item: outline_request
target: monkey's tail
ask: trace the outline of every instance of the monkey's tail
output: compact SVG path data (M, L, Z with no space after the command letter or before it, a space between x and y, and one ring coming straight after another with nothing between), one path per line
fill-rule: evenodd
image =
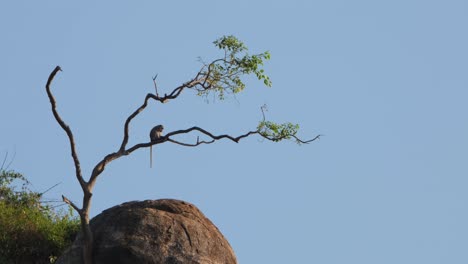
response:
M150 146L150 168L152 168L152 146Z

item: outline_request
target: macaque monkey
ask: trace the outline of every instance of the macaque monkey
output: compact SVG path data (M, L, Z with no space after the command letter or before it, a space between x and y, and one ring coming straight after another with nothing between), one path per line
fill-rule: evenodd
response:
M150 138L151 142L152 142L156 141L162 137L162 133L164 128L163 125L158 125L154 127L153 127L151 131L150 132ZM152 168L152 146L150 146L150 168Z

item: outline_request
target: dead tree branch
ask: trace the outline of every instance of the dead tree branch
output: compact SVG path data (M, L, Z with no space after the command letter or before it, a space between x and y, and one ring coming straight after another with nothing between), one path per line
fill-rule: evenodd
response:
M81 209L66 197L63 194L62 197L63 202L67 203L69 205L79 213L81 212Z
M80 184L80 185L84 192L86 189L86 183L82 176L80 163L78 157L76 150L75 144L74 137L71 130L68 125L64 122L58 113L56 109L56 103L55 99L50 90L50 85L58 71L62 71L61 70L60 66L56 66L56 67L51 73L49 77L46 85L46 89L51 105L53 114L56 120L62 128L66 133L69 139L71 151L71 154L73 158L76 173L76 177Z
M50 90L50 86L57 72L62 70L58 65L49 76L46 86L46 90L51 104L53 114L56 120L66 133L70 143L71 151L75 167L76 175L77 180L78 180L83 191L83 204L81 209L67 198L62 196L63 201L71 206L79 214L81 222L84 243L83 248L83 262L86 264L92 264L92 257L93 237L91 229L89 225L89 214L90 202L92 194L92 189L82 176L80 164L76 151L74 138L71 130L67 124L61 118L56 109L56 101Z
M225 138L230 140L236 143L238 143L240 139L244 138L253 134L257 134L259 132L257 131L250 131L244 134L237 137L234 137L226 134L222 135L216 136L209 132L201 128L195 126L187 129L174 131L166 134L167 139L168 138L175 135L184 134L188 133L195 130L200 132L213 139L214 140L219 140Z

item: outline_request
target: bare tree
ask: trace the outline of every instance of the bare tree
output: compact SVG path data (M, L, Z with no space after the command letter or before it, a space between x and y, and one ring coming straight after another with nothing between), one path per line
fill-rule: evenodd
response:
M202 128L196 126L185 129L172 131L147 142L139 143L129 147L127 146L129 139L129 126L132 120L147 107L150 100L166 103L178 98L181 93L187 90L193 90L202 96L215 93L219 99L224 99L226 94L234 94L242 91L246 86L240 78L245 75L253 74L267 86L272 86L269 78L261 67L264 61L270 59L270 54L266 52L254 55L248 55L246 46L234 36L224 36L213 43L224 52L223 56L208 63L204 63L196 75L192 79L173 89L169 94L159 95L157 90L156 77L153 77L155 94L150 93L146 95L142 105L137 108L126 120L123 129L123 138L119 149L107 155L96 164L87 182L82 174L80 162L76 151L74 137L70 128L59 115L56 108L56 101L51 91L50 87L55 77L62 68L58 66L51 72L46 85L46 90L51 104L53 115L58 123L66 133L68 137L75 168L76 177L83 191L83 199L81 207L71 201L67 197L62 196L64 202L70 205L79 214L83 238L83 255L84 263L88 264L92 263L93 234L89 225L90 221L89 216L93 191L97 178L111 161L130 154L138 149L168 142L189 147L193 147L203 144L211 144L218 140L226 139L237 143L242 139L256 134L267 140L276 142L286 139L290 139L300 144L312 142L320 137L320 134L309 140L303 140L296 136L299 126L290 123L278 124L265 119L265 108L262 107L263 118L256 129L237 136L232 136L228 134L216 135ZM184 142L175 139L177 135L186 134L197 132L207 138L201 141L198 136L195 142Z

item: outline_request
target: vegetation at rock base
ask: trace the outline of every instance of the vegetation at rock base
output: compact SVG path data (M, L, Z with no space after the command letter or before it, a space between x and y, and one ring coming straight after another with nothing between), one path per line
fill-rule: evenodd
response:
M0 263L5 264L20 264L31 263L37 264L48 263L54 263L57 258L73 241L79 229L79 220L74 216L72 211L57 210L47 202L43 200L43 193L35 192L31 190L29 181L21 174L17 172L0 168Z

